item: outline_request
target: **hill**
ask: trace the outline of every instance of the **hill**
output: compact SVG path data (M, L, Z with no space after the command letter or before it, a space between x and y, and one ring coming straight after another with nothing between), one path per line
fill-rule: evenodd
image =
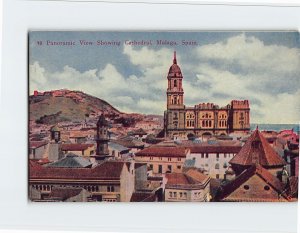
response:
M91 96L80 91L60 90L53 90L55 91L39 92L35 91L34 95L29 96L29 118L34 121L38 123L47 124L52 124L64 121L71 121L82 120L90 116L96 116L102 113L113 118L124 114L122 113L107 102L103 100L96 97Z

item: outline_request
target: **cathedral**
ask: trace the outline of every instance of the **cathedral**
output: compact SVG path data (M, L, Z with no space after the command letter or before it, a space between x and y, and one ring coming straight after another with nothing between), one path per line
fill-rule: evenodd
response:
M232 100L231 103L222 108L217 105L212 103L201 103L194 106L190 107L184 105L183 75L180 68L177 63L176 52L174 53L173 63L170 68L167 77L168 82L167 93L167 109L164 113L164 127L165 137L169 137L174 139L179 138L186 138L190 136L199 137L197 136L227 135L234 132L245 133L250 131L250 109L248 100Z

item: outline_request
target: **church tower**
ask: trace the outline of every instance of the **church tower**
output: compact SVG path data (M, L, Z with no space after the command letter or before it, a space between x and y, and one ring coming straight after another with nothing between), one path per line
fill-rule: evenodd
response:
M176 52L175 50L174 53L173 63L170 68L168 73L167 80L168 78L167 98L167 109L180 109L184 108L183 100L184 90L183 92L182 82L183 76L180 67L177 65Z
M168 76L167 74L168 85L166 95L167 93L167 109L164 113L164 121L165 137L177 138L178 137L183 136L184 132L185 124L185 109L184 102L183 96L184 98L184 93L182 85L183 77L181 70L177 63L176 52L174 51L173 63L169 69Z
M56 126L51 127L50 132L50 137L51 139L47 146L47 148L43 157L46 158L48 158L49 161L56 161L62 158L64 155L61 149L61 129L57 126L59 125L54 125Z
M102 160L109 156L108 145L109 139L108 130L108 126L109 126L108 122L105 118L103 114L99 117L99 119L97 123L97 130L96 143L97 141L96 159L101 160Z

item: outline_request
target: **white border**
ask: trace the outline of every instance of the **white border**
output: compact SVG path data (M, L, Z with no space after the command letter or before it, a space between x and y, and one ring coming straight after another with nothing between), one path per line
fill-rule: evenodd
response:
M297 220L297 203L275 203L271 204L259 203L212 203L200 204L192 203L180 204L158 203L123 203L110 205L102 203L83 203L79 204L69 203L27 203L27 33L29 29L52 30L190 30L236 30L241 29L298 30L300 22L300 8L294 7L239 6L211 5L167 4L107 3L101 2L39 1L5 0L3 4L3 42L0 109L0 139L1 143L0 162L0 228L52 230L86 230L129 232L223 232L268 232L272 233L281 232L296 232Z

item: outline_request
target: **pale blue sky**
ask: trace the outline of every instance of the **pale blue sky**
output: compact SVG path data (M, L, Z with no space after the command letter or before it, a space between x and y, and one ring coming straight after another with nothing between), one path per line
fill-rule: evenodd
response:
M167 83L166 78L169 67L172 63L172 54L175 49L178 55L178 61L184 76L185 104L192 106L201 102L214 102L222 106L227 104L233 99L249 99L251 104L251 112L252 122L265 123L295 123L299 121L300 77L299 44L299 34L295 32L241 32L232 32L29 32L30 91L55 89L64 88L80 90L106 100L123 111L162 114L165 107L166 96L165 91ZM47 40L54 41L75 41L75 46L45 46ZM125 40L147 41L152 40L153 45L145 46L136 46L124 45ZM112 41L121 41L121 46L96 46L97 40ZM156 45L156 40L176 41L178 45ZM191 41L196 41L197 46L185 46L181 44L182 40ZM95 44L88 46L81 46L79 40L91 41ZM43 46L38 45L36 41L43 41Z

